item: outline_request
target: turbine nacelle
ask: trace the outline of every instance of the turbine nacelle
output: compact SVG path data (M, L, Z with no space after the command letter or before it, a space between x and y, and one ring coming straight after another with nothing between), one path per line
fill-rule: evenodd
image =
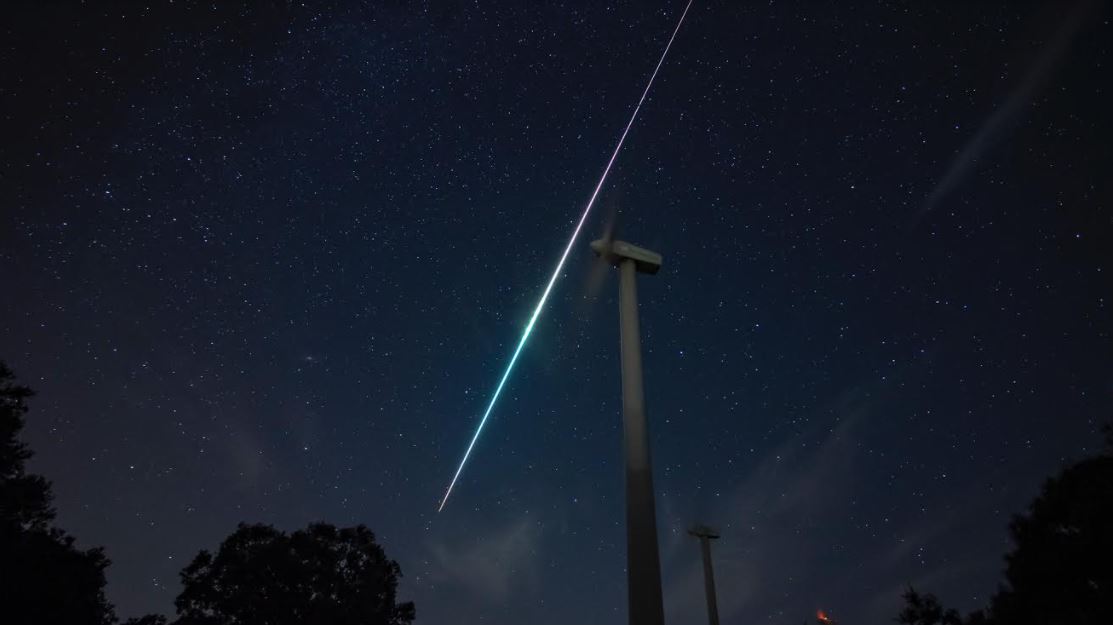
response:
M623 261L628 259L634 261L638 272L650 274L656 274L660 269L662 262L662 255L631 244L624 241L616 240L599 239L590 244L592 249L600 258L617 266Z
M696 525L688 530L688 533L694 537L712 539L716 539L721 538L717 530L704 525Z

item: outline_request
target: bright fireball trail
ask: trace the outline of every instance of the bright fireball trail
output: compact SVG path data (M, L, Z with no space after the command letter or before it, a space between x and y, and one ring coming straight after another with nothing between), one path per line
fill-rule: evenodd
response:
M443 510L506 383L547 301L565 263L598 196L648 93L691 6L693 0L689 0L644 90L609 159L599 180L593 191L575 228L538 302L496 387L438 508L438 512Z

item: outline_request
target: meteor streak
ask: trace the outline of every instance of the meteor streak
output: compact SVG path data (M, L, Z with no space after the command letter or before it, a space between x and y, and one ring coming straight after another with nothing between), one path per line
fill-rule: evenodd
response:
M610 171L664 61L693 1L689 0L628 122L625 127L603 172L588 201L578 222L534 310L500 379L458 467L438 507L438 513L443 509L468 460L479 437L526 343L577 238L601 190Z

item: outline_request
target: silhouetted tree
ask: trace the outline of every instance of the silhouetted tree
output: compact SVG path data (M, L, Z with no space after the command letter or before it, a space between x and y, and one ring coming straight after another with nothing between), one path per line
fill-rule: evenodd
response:
M0 523L26 529L45 529L55 514L50 507L50 483L41 476L26 474L24 464L33 454L18 437L25 424L24 416L28 409L25 401L35 394L29 388L15 384L13 372L0 361Z
M963 623L979 623L984 622L979 611L965 621L955 609L945 609L933 594L920 594L910 586L903 595L906 604L895 621L904 625L963 625Z
M112 607L104 597L105 570L109 562L100 549L79 550L74 547L74 539L59 529L48 527L55 514L50 506L50 483L40 476L26 474L25 462L33 453L18 439L28 408L25 401L34 394L30 389L14 384L14 374L0 361L0 611L0 621L7 625L65 623L69 625L104 624L115 622Z
M397 563L388 559L370 530L363 526L340 529L328 524L318 523L288 535L270 526L241 524L221 545L215 556L204 550L181 573L183 589L175 603L180 617L175 625L275 625L290 624L325 625L406 625L414 619L413 603L396 603L396 589L401 573Z
M165 616L156 614L149 614L141 617L131 618L124 622L124 625L167 625L167 620Z
M1030 623L1044 625L1107 625L1113 621L1113 456L1103 455L1071 466L1045 484L1041 494L1030 506L1028 514L1014 518L1010 528L1016 547L1006 558L1006 585L993 597L991 610L997 622L1024 625Z
M976 612L962 620L954 610L944 610L933 595L921 595L910 588L905 594L905 606L896 621L908 625L974 625L982 623L993 625L1107 625L1113 617L1113 502L1113 437L1108 426L1105 430L1107 449L1101 454L1074 464L1046 482L1026 514L1015 516L1009 527L1016 548L1006 556L1005 582L992 598L988 612Z

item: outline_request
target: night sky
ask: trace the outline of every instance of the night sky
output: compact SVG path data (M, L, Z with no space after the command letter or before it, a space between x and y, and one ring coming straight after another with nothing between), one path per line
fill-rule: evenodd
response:
M676 625L705 623L698 544L684 530L696 520L722 529L714 553L723 623L799 623L822 607L846 625L890 621L909 582L964 610L982 605L998 585L1010 516L1024 509L1046 476L1099 447L1113 392L1113 99L1111 7L1106 3L695 3L510 383L444 512L435 509L525 323L681 11L683 2L567 3L210 3L157 1L147 3L19 3L0 9L0 357L36 391L25 437L37 454L29 468L53 480L59 526L110 556L108 595L122 617L173 610L180 568L247 520L293 530L315 520L369 526L405 573L400 596L416 602L418 623L624 623L626 598L616 275L595 287L588 244L617 212L622 238L664 254L663 271L640 279L641 318L667 621Z

